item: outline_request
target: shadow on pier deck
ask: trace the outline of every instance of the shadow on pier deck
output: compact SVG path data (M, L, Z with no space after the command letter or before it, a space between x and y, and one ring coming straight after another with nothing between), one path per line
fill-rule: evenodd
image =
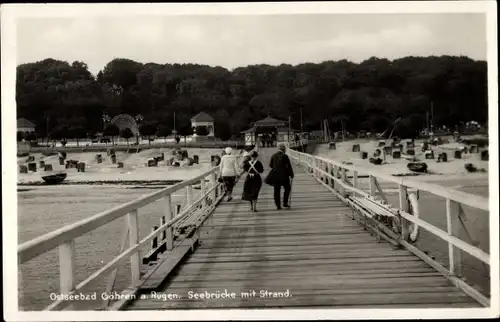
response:
M233 201L221 203L201 230L197 248L173 270L169 268L165 269L166 276L155 275L145 284L158 286L142 290L137 299L126 305L125 310L145 310L211 308L331 307L336 308L379 308L482 307L475 300L465 294L440 273L406 249L396 247L383 240L379 241L353 218L353 210L316 181L313 177L300 167L294 166L296 175L293 184L291 209L278 211L274 205L272 188L264 183L261 191L257 213L250 212L248 203L240 200L244 179L236 185ZM151 292L154 288L157 293L170 294L171 299L151 296ZM205 292L214 293L211 299L188 297L196 294L205 296ZM263 163L267 169L270 150L263 154ZM216 297L221 293L227 294L234 293L234 297L226 298Z

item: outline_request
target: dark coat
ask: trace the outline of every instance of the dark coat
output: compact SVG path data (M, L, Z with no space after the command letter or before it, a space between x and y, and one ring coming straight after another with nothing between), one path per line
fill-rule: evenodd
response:
M278 152L274 154L271 158L270 163L270 167L272 172L272 185L285 185L289 182L290 178L294 178L294 174L292 166L288 156L282 151L278 151Z

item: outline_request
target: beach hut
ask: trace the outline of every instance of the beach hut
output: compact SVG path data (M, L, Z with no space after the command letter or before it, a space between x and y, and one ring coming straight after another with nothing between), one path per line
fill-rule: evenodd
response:
M149 158L147 164L148 167L152 167L157 166L157 160L154 158Z
M77 171L80 172L85 172L85 165L87 165L83 162L78 162L77 165Z
M438 155L438 161L436 162L447 162L447 153L445 152L443 152Z
M37 166L35 162L31 162L29 163L28 164L28 171L36 172L36 170Z

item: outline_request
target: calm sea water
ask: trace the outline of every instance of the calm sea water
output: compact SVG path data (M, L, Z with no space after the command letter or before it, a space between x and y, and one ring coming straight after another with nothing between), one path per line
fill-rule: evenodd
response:
M75 185L74 186L34 187L31 191L18 192L18 215L19 243L25 242L69 224L73 223L155 191L155 189L133 189L123 186L97 186ZM19 271L19 305L21 310L39 310L51 303L50 294L58 291L59 286L58 259L57 248L21 265ZM91 274L113 259L120 252L121 240L126 228L126 217L122 217L104 226L76 239L76 261L77 283L81 282ZM148 235L154 225L159 226L163 213L161 200L139 209L140 222L139 231L141 239ZM130 265L128 263L119 269L115 286L115 290L121 290L129 286ZM101 305L102 301L82 301L78 303L78 309L94 309ZM100 294L105 291L106 280L102 279L96 287L91 287L87 292L96 292ZM173 200L181 200L182 196L174 195ZM142 253L149 250L146 246Z
M114 207L154 191L153 189L132 189L122 186L74 186L34 187L31 191L18 192L18 214L19 244L100 212ZM20 310L41 310L52 302L49 294L57 293L59 285L58 262L57 250L53 250L21 265L19 269L19 302ZM77 284L93 273L120 253L120 245L125 226L125 218L121 218L76 239L76 260ZM419 201L421 218L446 231L445 200L426 193L421 192ZM468 281L478 286L485 293L489 293L489 267L463 253L463 272ZM465 208L468 222L473 228L474 235L479 241L479 247L489 253L489 217L487 212ZM448 268L448 244L426 231L421 230L417 246L422 250L427 252ZM159 224L162 213L161 201L140 209L140 238L145 237L151 230L151 226ZM128 263L119 269L115 289L120 291L129 285L130 267ZM488 196L488 185L475 183L470 187L464 181L461 190L469 193ZM78 302L76 309L96 309L102 304L102 300ZM107 281L103 278L96 287L91 287L87 292L103 293ZM399 204L397 193L388 193L388 200L395 205ZM396 188L386 184L382 183L383 187ZM467 240L466 235L460 234L462 239ZM148 251L147 247L141 251Z

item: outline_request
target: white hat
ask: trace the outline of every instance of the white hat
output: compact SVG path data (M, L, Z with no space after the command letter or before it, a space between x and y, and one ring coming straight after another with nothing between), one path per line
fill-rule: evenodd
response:
M226 155L227 154L231 154L232 150L232 148L230 147L229 147L225 148Z

